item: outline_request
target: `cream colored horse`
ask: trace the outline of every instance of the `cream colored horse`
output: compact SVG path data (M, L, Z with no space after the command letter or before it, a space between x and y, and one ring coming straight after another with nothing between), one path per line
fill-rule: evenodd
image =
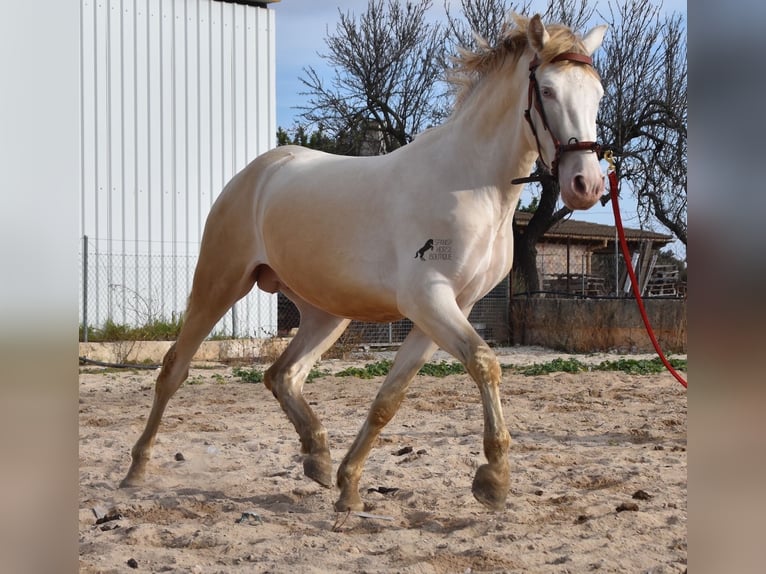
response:
M454 78L460 87L454 113L445 124L422 133L412 143L384 156L363 158L336 156L294 146L279 147L257 158L230 181L213 206L207 220L183 327L175 344L165 356L145 429L132 450L132 464L121 486L135 486L142 481L158 427L168 401L188 375L188 366L199 345L226 311L256 284L265 292L283 292L298 308L302 317L297 335L265 375L265 381L301 437L305 475L328 487L332 485L332 466L326 431L302 395L303 383L313 364L337 340L352 319L385 322L407 317L414 323L374 401L366 421L337 470L338 511L363 509L358 487L364 463L378 434L398 410L412 378L439 346L457 358L477 384L483 402L485 463L478 468L472 487L474 496L491 509L503 509L510 483L508 452L510 439L503 417L500 395L501 368L493 352L466 319L474 304L510 272L512 261L512 219L523 185L511 181L529 174L538 155L558 173L562 199L571 208L584 209L593 205L603 192L603 178L595 150L596 115L603 88L587 57L600 46L606 26L597 27L580 39L563 26L544 26L538 16L528 19L516 16L499 45L461 54ZM534 60L536 86L530 87L530 65Z

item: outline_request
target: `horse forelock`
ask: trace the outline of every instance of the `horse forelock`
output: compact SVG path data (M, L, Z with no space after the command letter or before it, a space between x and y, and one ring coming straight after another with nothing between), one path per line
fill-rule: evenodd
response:
M467 97L486 76L502 67L510 57L514 65L528 47L527 34L529 18L512 13L505 23L498 42L493 46L484 38L475 35L477 47L474 51L463 47L458 49L458 55L453 58L453 68L448 75L448 81L456 88L455 111L459 108ZM588 55L581 39L566 26L558 24L550 24L545 26L550 36L540 56L542 65L547 63L560 54L570 52ZM565 65L571 64L564 61Z

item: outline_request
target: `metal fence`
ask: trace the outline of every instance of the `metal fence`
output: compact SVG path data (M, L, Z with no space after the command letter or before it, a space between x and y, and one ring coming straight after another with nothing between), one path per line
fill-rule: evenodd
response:
M188 253L179 253L171 248L129 252L105 248L99 241L83 238L80 253L82 279L80 283L80 316L82 327L101 328L109 321L118 325L141 326L157 321L175 321L183 316L198 256L187 254L198 250L197 246L188 246ZM514 287L512 276L507 277L473 307L469 320L487 342L504 343L509 339L509 309L511 296L574 297L630 297L630 283L621 257L607 253L581 253L574 258L570 250L565 253L543 248L538 254L538 270L541 284L539 290L532 293L522 293ZM282 295L272 295L255 288L229 311L214 328L211 334L217 337L244 337L261 338L276 335L288 335L299 325L300 317L294 305ZM359 345L376 346L395 345L402 342L413 325L408 319L387 323L352 322L344 337ZM676 269L657 264L655 259L644 265L636 259L642 291L645 296L677 297L685 295ZM88 328L82 328L83 333L87 338Z
M156 246L154 252L142 252L111 249L102 242L92 238L83 237L80 248L80 260L79 313L83 336L86 341L89 329L100 330L109 322L130 327L137 327L159 321L176 321L183 316L197 261L197 255L180 254L169 248L163 250ZM210 335L217 337L247 337L260 338L278 335L286 336L299 325L300 317L297 308L282 295L272 295L255 288L229 311L214 328ZM474 307L469 319L480 334L488 341L503 342L507 339L508 323L509 282L507 278ZM376 346L395 345L402 342L412 327L411 320L403 320L387 323L352 322L344 336L362 345Z
M98 240L83 237L80 250L81 280L79 290L79 312L83 335L87 338L88 328L101 329L108 323L136 327L160 321L177 321L183 316L198 256L154 246L154 251L135 249L133 251L110 249ZM268 337L277 333L277 297L254 288L251 293L234 305L215 326L211 334L218 337ZM197 253L198 247L192 246L188 250Z
M508 341L509 331L509 279L507 276L486 296L475 305L469 317L469 321L484 339L489 342L502 343ZM412 327L412 322L407 318L387 323L376 323L352 321L343 336L348 340L366 346L382 346L397 345L403 341ZM279 333L286 335L299 326L299 314L297 309L287 298L279 294Z

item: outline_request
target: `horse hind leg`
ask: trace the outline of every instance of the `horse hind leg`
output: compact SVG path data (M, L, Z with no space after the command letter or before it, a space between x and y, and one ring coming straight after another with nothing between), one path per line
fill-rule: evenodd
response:
M340 336L349 324L349 320L331 315L309 305L290 293L289 298L295 302L301 313L300 325L296 335L282 354L267 371L264 377L265 386L270 389L298 433L301 441L301 452L305 455L303 460L304 474L323 486L328 487L332 486L332 464L328 445L327 432L302 395L302 387L313 365L332 345Z
M144 430L131 450L132 462L127 474L120 484L121 487L137 486L143 482L147 465L162 416L170 399L186 379L191 361L201 343L229 308L239 299L249 292L254 283L254 275L250 273L237 273L230 266L228 275L237 275L236 279L225 281L227 273L221 269L209 270L204 267L203 255L197 269L183 324L177 339L164 356L162 366L156 382L153 403ZM211 280L216 274L225 280L218 282Z
M338 469L337 479L340 495L335 505L335 511L363 510L364 506L359 494L359 484L363 467L375 441L384 427L393 417L398 410L405 396L407 388L418 371L436 350L436 344L415 326L408 335L397 353L393 364L377 395L372 404L365 422L360 430Z

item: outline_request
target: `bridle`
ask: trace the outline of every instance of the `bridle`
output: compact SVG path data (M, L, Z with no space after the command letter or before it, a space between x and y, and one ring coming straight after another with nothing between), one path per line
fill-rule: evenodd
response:
M575 151L591 151L601 155L601 147L596 141L578 141L575 137L570 138L566 144L562 144L552 131L549 126L535 72L541 63L536 54L529 66L528 104L524 116L530 127L535 139L541 163L549 170L552 177L557 180L559 162L563 153ZM551 135L555 149L555 155L551 166L548 166L543 158L539 135L531 116L533 105L542 121L543 128ZM568 61L577 62L593 66L592 58L586 55L572 52L565 52L554 57L550 62ZM531 176L512 180L513 184L524 183L541 180L542 176Z

